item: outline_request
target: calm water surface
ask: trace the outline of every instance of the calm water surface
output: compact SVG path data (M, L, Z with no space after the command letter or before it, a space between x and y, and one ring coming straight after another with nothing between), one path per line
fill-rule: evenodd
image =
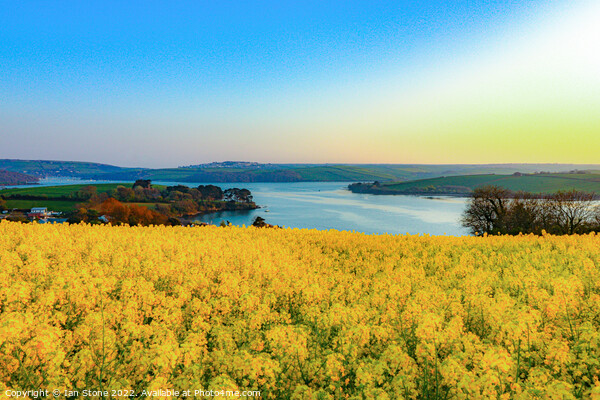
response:
M242 213L238 212L222 212L198 216L196 220L216 224L225 219L235 225L250 225L256 216L262 216L268 223L282 226L323 230L332 229L369 233L401 233L443 235L468 235L467 230L460 226L459 220L467 199L451 197L428 198L412 196L381 196L365 194L354 194L346 189L348 183L337 183L325 182L311 183L250 183L220 184L222 188L237 187L244 187L252 192L255 202L263 208Z
M466 198L446 197L429 198L413 196L389 196L362 194L354 194L346 189L348 183L311 182L300 183L214 183L224 189L234 187L247 188L252 192L255 202L263 208L246 212L222 212L197 216L197 221L219 224L222 220L229 221L235 225L250 225L256 216L262 216L268 223L282 226L323 230L331 229L369 233L452 235L467 235L468 231L459 225L459 219L465 206ZM44 179L41 185L50 185L84 183L102 183L91 181L65 180L61 178ZM200 183L161 182L155 180L156 184L196 186Z

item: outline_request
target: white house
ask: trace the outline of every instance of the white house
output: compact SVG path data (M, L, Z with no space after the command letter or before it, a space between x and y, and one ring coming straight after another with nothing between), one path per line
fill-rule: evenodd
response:
M30 209L32 210L30 211L29 216L36 217L46 217L48 212L46 207L35 207Z

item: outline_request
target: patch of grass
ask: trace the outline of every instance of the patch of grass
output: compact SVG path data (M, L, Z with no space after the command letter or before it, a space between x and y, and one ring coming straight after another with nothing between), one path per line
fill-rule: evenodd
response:
M378 171L364 167L354 166L316 166L314 167L299 168L295 170L300 176L302 179L312 181L345 181L368 180L389 180L396 179L397 176L385 171Z
M461 187L468 191L480 186L491 185L499 186L514 191L525 191L533 193L553 193L560 190L575 190L600 193L600 174L535 174L518 176L514 175L501 175L488 174L484 175L471 175L451 176L403 182L385 183L381 187L392 192L405 192L422 190L427 191L438 189L442 192L449 187Z
M80 202L76 201L50 200L6 200L6 208L10 210L11 209L30 209L34 207L47 207L49 211L71 212L75 211L75 206Z
M110 192L119 186L132 187L132 182L126 182L124 183L94 184L60 185L61 186L39 186L23 188L6 189L0 191L0 195L5 196L16 195L46 196L49 198L63 197L68 196L78 191L87 186L95 186L98 193ZM152 185L159 190L163 190L166 186L158 185Z

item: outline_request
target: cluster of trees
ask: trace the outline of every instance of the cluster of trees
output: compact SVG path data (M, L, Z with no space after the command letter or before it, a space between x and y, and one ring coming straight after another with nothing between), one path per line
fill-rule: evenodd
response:
M462 221L463 226L469 228L472 233L477 235L490 234L511 234L528 233L541 234L545 232L558 235L587 233L600 231L600 208L596 203L594 194L574 190L568 191L562 191L552 194L539 195L526 192L513 192L497 186L486 186L474 189L466 209L463 214Z
M219 186L209 185L199 185L196 189L181 185L177 186L167 187L164 193L167 199L174 200L178 200L182 198L190 199L198 201L223 201L234 202L251 203L253 199L251 192L247 189L232 188L224 191Z
M253 199L251 192L247 189L232 188L224 191L219 187L214 185L200 185L196 188L180 185L167 187L161 191L152 187L150 180L137 180L131 188L123 186L119 186L110 193L110 197L115 198L120 201L125 202L174 202L184 200L190 200L198 202L215 201L222 201L251 203ZM83 193L84 188L80 193L80 197L87 199L91 198L92 193Z
M212 185L201 185L196 188L192 188L185 186L179 185L167 187L162 193L163 199L169 203L173 213L179 215L193 214L206 211L215 211L223 209L235 209L240 205L244 207L250 206L250 208L254 208L253 198L249 190L236 188L228 189L224 191L219 187Z
M69 218L68 222L73 223L78 223L83 221L89 223L96 223L109 222L116 225L123 224L148 226L149 225L163 225L167 224L174 225L180 225L179 221L155 210L134 204L125 204L113 198L107 198L98 204L90 203L83 204L78 207L77 212Z
M252 226L262 228L281 228L280 226L267 223L265 219L259 216L257 216L254 220L252 224Z
M161 192L157 189L150 186L148 187L136 186L135 183L133 187L118 186L117 188L110 192L110 197L117 199L124 202L149 202L164 201L163 196Z

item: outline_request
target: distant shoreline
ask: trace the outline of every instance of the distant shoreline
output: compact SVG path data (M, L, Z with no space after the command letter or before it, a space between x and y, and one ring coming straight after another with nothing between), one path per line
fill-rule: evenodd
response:
M359 182L348 185L348 189L353 193L358 193L378 195L402 195L470 197L474 189L486 186L496 186L510 191L512 196L517 196L519 192L527 192L540 197L546 195L553 194L559 191L568 191L572 190L594 194L595 198L600 198L600 173L595 172L571 171L564 173L514 173L510 175L491 174L461 175L444 176L433 178L391 182Z
M353 186L357 184L351 184L346 188L353 193L358 194L388 195L407 196L430 197L434 196L455 197L469 197L471 194L471 192L455 192L433 191L401 191L384 189L380 189L376 187L370 187L358 188L355 186Z

